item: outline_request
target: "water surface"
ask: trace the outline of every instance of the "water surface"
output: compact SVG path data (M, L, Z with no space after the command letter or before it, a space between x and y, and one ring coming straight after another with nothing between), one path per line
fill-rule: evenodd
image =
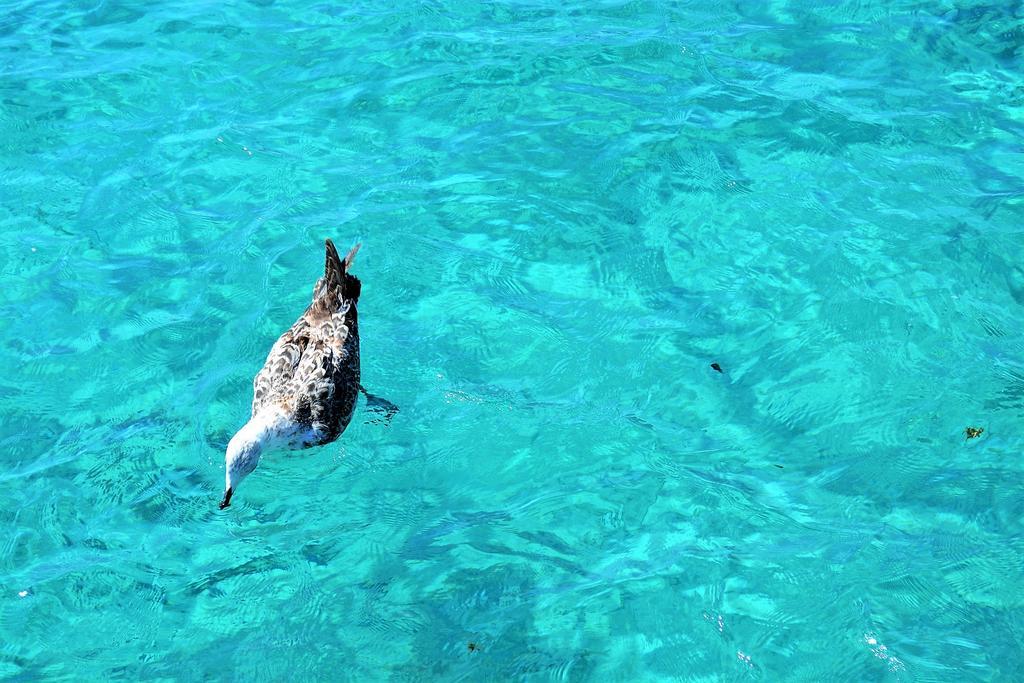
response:
M26 2L0 3L0 610L0 678L91 680L833 680L890 681L1013 680L1024 666L1024 562L1021 416L1024 411L1024 25L1019 4L888 2L671 3L667 2L314 3ZM252 379L274 340L307 304L327 235L344 247L358 239L364 383L403 409L389 428L357 418L341 441L308 455L269 458L220 513L224 444L248 416Z

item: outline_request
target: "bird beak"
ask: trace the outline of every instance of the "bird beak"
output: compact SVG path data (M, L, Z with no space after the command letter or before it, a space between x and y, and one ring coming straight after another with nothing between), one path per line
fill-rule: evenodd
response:
M222 501L219 505L219 509L223 510L230 505L230 500L233 493L233 489L229 487L225 492L224 497Z

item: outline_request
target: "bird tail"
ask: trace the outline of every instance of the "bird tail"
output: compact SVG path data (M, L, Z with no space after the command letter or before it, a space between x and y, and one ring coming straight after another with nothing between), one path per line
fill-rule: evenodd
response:
M325 240L326 252L324 282L329 286L337 286L341 288L342 297L343 301L357 301L361 291L361 283L359 279L348 272L357 252L361 248L361 243L357 243L349 252L343 261L340 257L333 242L329 238Z

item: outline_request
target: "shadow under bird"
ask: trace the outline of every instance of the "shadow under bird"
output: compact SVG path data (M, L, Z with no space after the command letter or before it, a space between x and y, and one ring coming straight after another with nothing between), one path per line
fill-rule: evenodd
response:
M359 393L363 393L372 406L387 413L387 421L398 410L394 405L366 392L360 384L360 363L357 306L361 288L361 281L349 272L360 244L354 246L345 258L341 259L332 241L327 238L325 271L314 287L312 301L300 317L274 344L261 371L255 376L251 418L231 439L226 450L225 493L219 509L227 508L241 481L255 470L263 453L279 449L303 449L331 443L342 434L352 419Z

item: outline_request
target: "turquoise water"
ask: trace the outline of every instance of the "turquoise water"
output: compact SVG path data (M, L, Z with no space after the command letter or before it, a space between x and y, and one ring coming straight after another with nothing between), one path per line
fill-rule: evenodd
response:
M1024 438L1024 12L1018 4L920 3L423 2L414 4L192 3L4 2L0 14L0 497L0 677L18 680L639 680L888 681L1013 680L1024 666ZM339 442L312 453L267 459L222 513L223 447L248 414L252 379L274 340L307 304L328 235L344 247L361 238L363 383L402 408L389 428L362 411Z

